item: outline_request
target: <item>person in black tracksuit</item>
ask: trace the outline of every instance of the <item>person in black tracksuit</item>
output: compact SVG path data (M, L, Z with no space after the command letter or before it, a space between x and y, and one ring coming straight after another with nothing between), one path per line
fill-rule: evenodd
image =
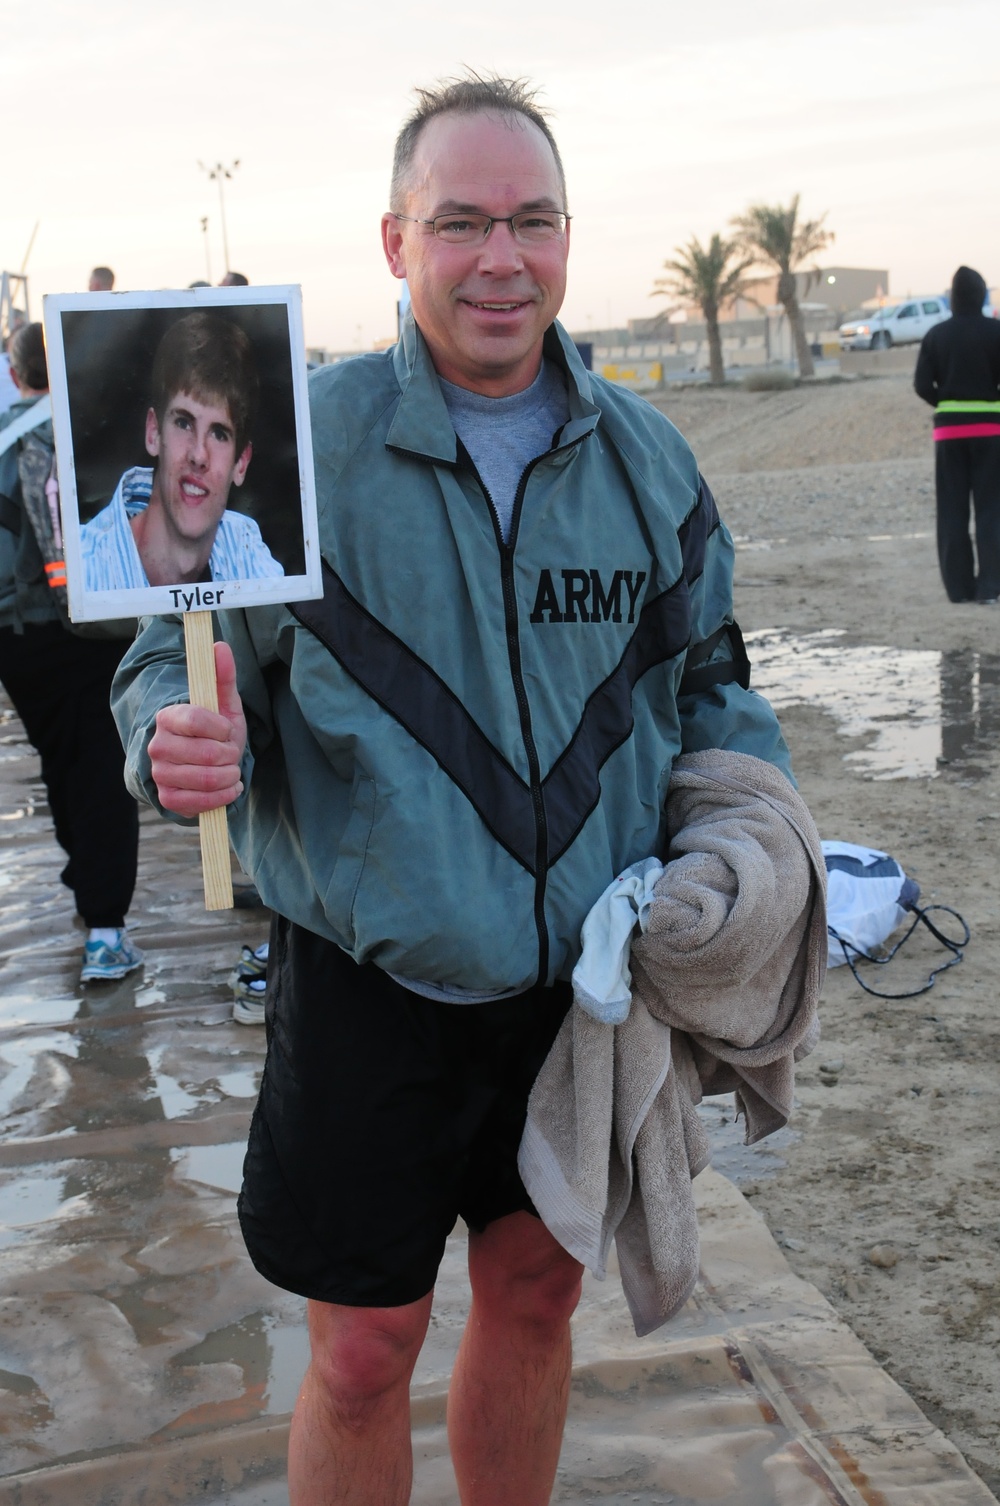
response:
M934 427L936 462L937 542L941 575L950 601L996 602L1000 596L1000 323L982 314L987 290L981 274L961 265L953 278L951 298L952 317L929 330L919 351L914 384L918 396L935 406ZM969 528L970 493L975 512L975 562Z

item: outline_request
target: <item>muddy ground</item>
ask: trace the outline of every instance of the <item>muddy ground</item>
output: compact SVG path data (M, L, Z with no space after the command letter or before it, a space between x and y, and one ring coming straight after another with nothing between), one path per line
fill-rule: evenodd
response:
M957 907L973 931L965 960L921 997L889 1003L865 994L845 967L829 974L822 1004L824 1044L800 1069L794 1141L781 1149L783 1168L743 1184L798 1271L817 1285L887 1368L952 1439L995 1492L1000 1486L1000 1291L996 1278L1000 1226L995 1109L998 1050L1000 763L1000 606L949 605L939 580L933 533L933 460L929 413L903 374L763 394L690 388L655 400L689 438L738 545L736 616L762 654L779 645L781 716L798 780L824 837L862 842L893 853L921 886L923 899ZM922 942L872 982L894 992L917 986L942 954Z
M796 1118L773 1154L718 1157L768 1222L794 1268L823 1291L846 1321L997 1492L1000 1487L996 1131L998 924L1000 785L1000 608L948 605L936 571L930 418L902 374L768 394L688 388L658 400L691 440L738 544L736 599L761 684L774 689L800 784L824 836L871 843L898 856L929 900L956 906L973 928L966 959L920 998L887 1003L867 996L843 968L829 976L823 1000L824 1045L800 1070ZM21 1099L9 1090L0 1180L12 1195L36 1198L3 1249L8 1277L34 1263L32 1309L57 1316L32 1334L23 1363L3 1357L13 1423L61 1459L71 1448L107 1448L156 1429L252 1420L263 1414L262 1375L269 1375L271 1421L289 1408L303 1363L300 1314L257 1292L230 1247L232 1193L263 1039L231 1025L225 976L243 941L262 939L264 922L243 911L212 918L195 911L188 853L174 828L144 820L139 939L149 955L144 974L97 999L74 997L80 938L53 877L59 868L33 765L14 733L0 738L11 761L6 883L4 1010L16 1062L41 1064ZM90 1375L142 1377L145 1413L121 1425L98 1386L63 1385L48 1440L45 1373L61 1374L63 1333L89 1334ZM940 955L923 943L899 957L884 985L899 991L920 982ZM70 1126L82 1169L105 1180L92 1208L62 1136ZM119 1143L130 1135L141 1141L131 1161ZM890 1436L873 1416L873 1446ZM105 1331L91 1313L115 1320Z

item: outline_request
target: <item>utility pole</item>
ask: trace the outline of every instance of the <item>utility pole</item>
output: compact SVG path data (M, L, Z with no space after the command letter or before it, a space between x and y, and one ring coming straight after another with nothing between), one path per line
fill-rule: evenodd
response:
M199 161L198 165L207 175L210 181L217 181L220 201L220 213L224 254L224 271L228 272L230 268L224 202L223 181L227 179L231 180L240 163L239 159L235 159L228 167L219 161L211 169Z

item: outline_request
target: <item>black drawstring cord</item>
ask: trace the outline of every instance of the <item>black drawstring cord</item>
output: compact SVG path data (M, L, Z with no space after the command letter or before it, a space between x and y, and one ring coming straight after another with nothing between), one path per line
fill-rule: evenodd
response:
M828 934L843 950L844 957L856 981L863 990L873 996L889 1000L900 1000L920 996L932 988L938 975L961 962L964 956L963 948L969 943L971 933L966 921L956 910L943 905L932 905L922 908L911 904L914 919L902 936L885 955L877 957L865 952L841 936L832 926L828 926ZM933 970L922 987L903 993L886 993L870 987L860 976L855 959L885 966L892 960L920 923L924 924L934 937L953 954L950 959ZM927 916L933 911L940 911L954 917L963 929L961 941L955 941L940 930Z

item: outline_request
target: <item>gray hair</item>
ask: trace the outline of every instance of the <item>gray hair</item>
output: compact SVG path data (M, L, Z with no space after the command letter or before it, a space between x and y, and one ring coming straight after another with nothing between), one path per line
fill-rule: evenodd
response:
M390 206L393 212L401 212L404 206L407 182L419 138L426 124L437 116L449 113L472 115L483 113L497 114L512 124L517 116L536 126L545 137L553 153L565 208L566 200L565 174L556 141L546 119L548 112L535 102L538 91L524 79L507 79L495 75L481 76L471 71L464 77L442 80L437 86L416 89L418 105L400 129L395 145L390 193Z

